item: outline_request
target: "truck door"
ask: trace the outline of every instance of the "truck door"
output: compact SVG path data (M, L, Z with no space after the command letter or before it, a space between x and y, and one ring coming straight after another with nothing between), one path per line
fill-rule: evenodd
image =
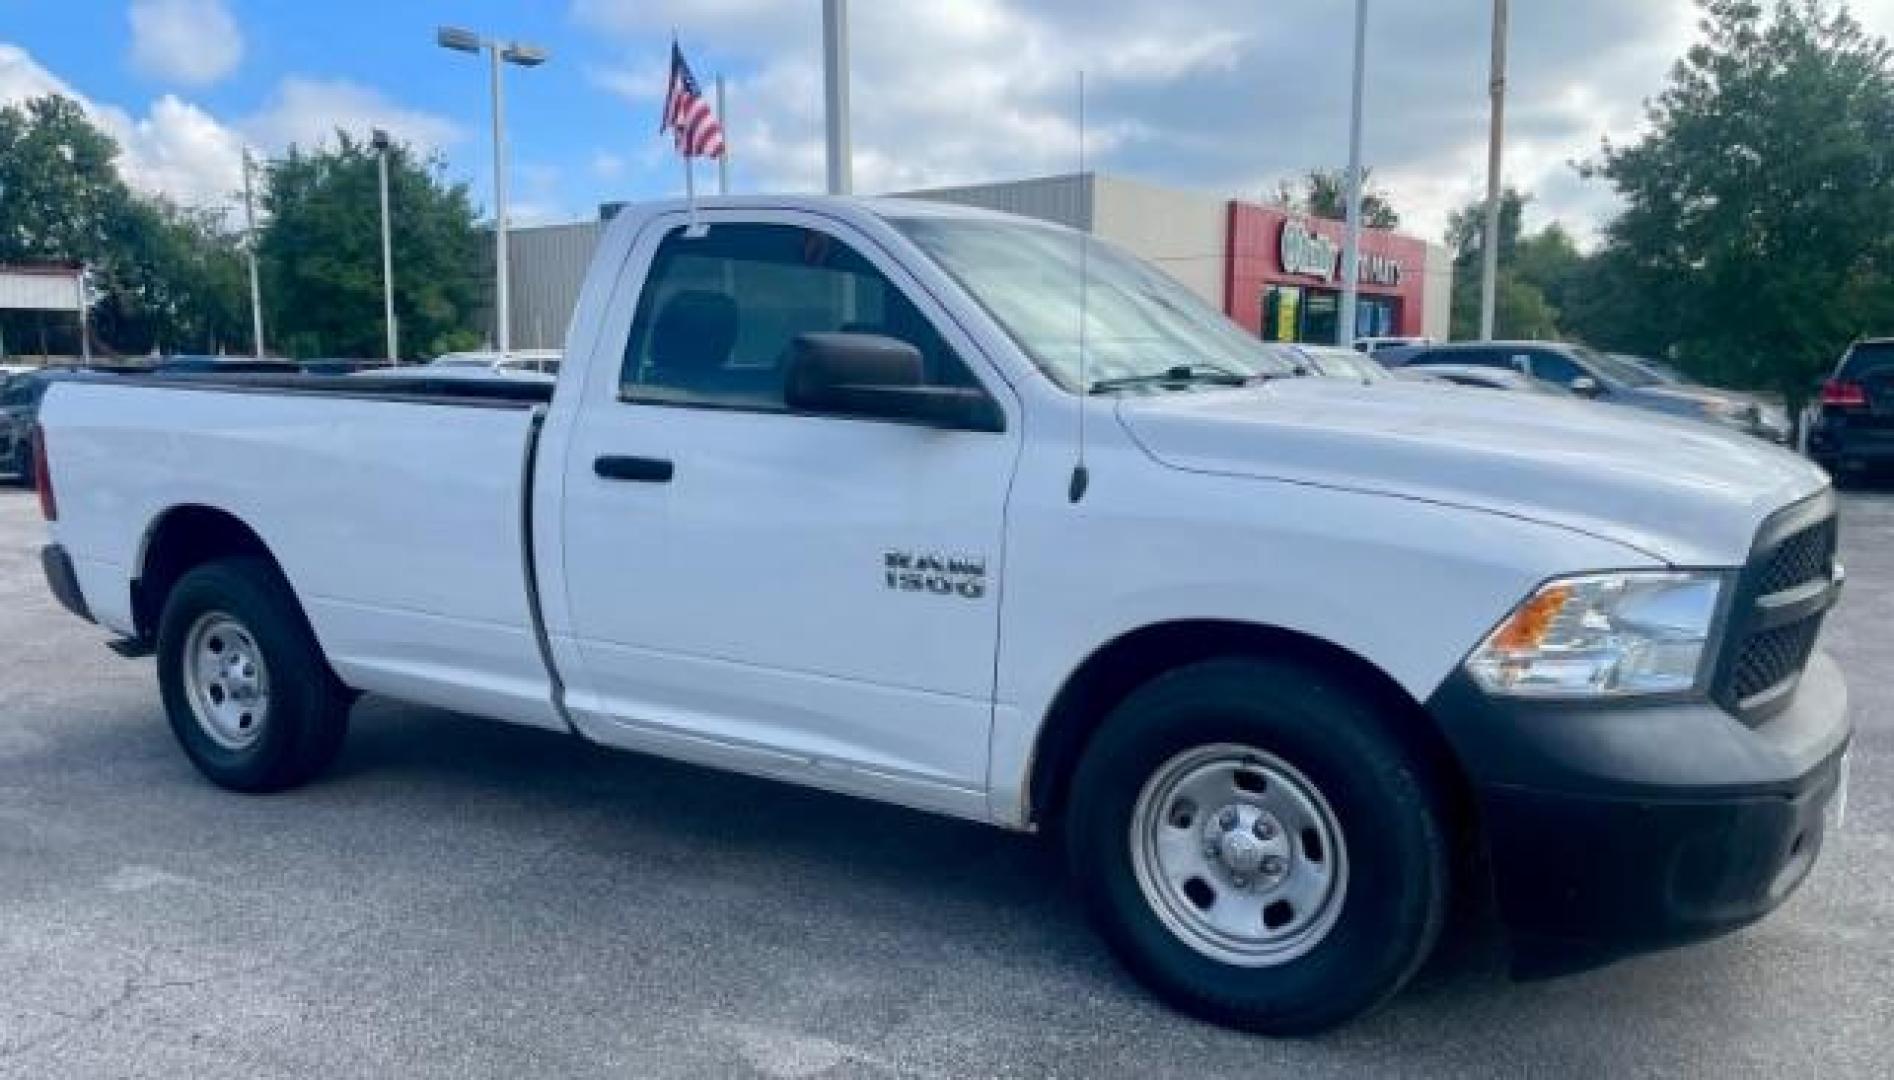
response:
M777 762L764 771L832 770L840 787L877 787L909 801L956 803L985 790L998 621L1004 505L1020 441L1016 404L949 317L874 240L808 214L704 211L694 236L681 216L655 221L634 244L615 305L638 293L628 328L604 334L622 353L597 359L567 453L563 536L571 631L582 661L567 698L577 715L605 726L607 740L676 752L688 738L687 756L754 769L761 754ZM855 417L792 413L783 398L793 339L809 331L867 332L899 338L921 351L928 381L981 388L1009 415L1004 432L950 430Z

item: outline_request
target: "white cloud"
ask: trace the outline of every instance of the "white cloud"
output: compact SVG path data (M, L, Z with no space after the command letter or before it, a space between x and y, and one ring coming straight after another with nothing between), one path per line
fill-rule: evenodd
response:
M1132 11L1087 20L1054 18L1005 0L956 0L952 3L854 5L851 20L855 184L860 191L879 191L1067 170L1077 160L1076 72L1084 64L1097 92L1152 90L1235 65L1248 35L1244 20L1206 20L1187 10L1131 19ZM699 55L692 43L715 41L730 55L760 57L761 65L729 81L729 129L736 173L749 186L801 189L820 188L823 172L819 19L808 5L771 4L758 0L578 0L574 16L607 33L640 34L678 25L700 78L710 79L717 56ZM663 72L646 54L618 68L594 72L593 82L639 106L649 106L663 91ZM1122 111L1093 118L1087 148L1099 154L1135 144L1151 133L1138 117Z
M246 143L266 154L278 153L292 143L308 146L329 142L337 127L365 137L372 128L379 127L427 152L441 149L464 138L462 130L450 120L396 104L377 91L344 81L286 77L262 109L246 117L226 121L170 93L155 100L141 117L118 105L93 101L35 61L24 49L0 42L0 105L52 93L72 98L121 145L120 171L133 188L187 205L230 208L241 189L241 150Z
M376 90L344 80L324 80L291 75L282 80L264 109L237 123L246 136L272 151L293 144L311 146L329 142L338 129L362 136L378 127L424 151L439 150L465 137L459 125L443 117L402 106Z
M168 94L156 101L142 119L119 107L92 102L16 46L0 44L0 105L56 93L75 100L98 125L117 140L121 149L120 169L129 184L147 193L160 193L182 204L215 205L225 203L241 183L238 135L203 111Z
M128 13L132 34L131 61L137 69L161 79L192 86L203 86L216 82L237 68L245 47L240 29L223 0L132 0Z
M1090 146L1094 166L1166 184L1255 197L1309 167L1340 167L1346 156L1352 3L1342 0L1164 0L940 0L853 5L850 33L856 187L866 192L1071 170L1075 160L1074 82L1081 65L1088 71ZM1584 3L1513 5L1506 180L1535 194L1528 221L1562 220L1583 238L1616 207L1606 183L1581 180L1569 163L1595 156L1601 137L1625 138L1642 124L1643 100L1662 90L1672 64L1694 38L1697 8L1684 0L1588 0ZM574 18L635 50L621 66L594 73L594 83L648 108L663 91L663 69L652 43L675 26L701 77L720 67L743 74L731 82L728 127L740 186L815 190L823 179L819 5L745 0L573 0ZM1370 14L1365 157L1414 234L1438 240L1450 213L1484 190L1489 4L1411 2L1375 5ZM1872 31L1894 32L1894 0L1857 0L1850 6Z

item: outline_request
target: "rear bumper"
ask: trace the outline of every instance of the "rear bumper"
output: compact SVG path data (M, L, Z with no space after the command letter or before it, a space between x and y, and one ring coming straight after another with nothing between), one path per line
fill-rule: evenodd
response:
M1894 466L1894 428L1866 428L1832 420L1819 420L1810 430L1808 444L1809 455L1831 468L1860 469Z
M89 622L96 621L86 603L70 556L62 546L56 543L43 546L40 553L42 569L52 594L69 612Z
M1791 706L1752 729L1703 701L1628 707L1498 703L1456 678L1429 702L1475 781L1499 914L1514 937L1516 968L1523 974L1546 974L1592 966L1624 955L1716 936L1755 921L1779 906L1808 875L1822 844L1826 813L1842 782L1842 762L1850 737L1845 686L1834 663L1819 652L1810 660Z

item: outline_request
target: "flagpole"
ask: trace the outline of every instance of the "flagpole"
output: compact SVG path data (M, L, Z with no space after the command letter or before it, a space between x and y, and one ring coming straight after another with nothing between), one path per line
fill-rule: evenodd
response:
M687 233L693 236L696 232L697 220L697 212L693 164L691 155L685 151L682 155L685 168L685 178L687 209Z
M727 195L729 191L728 163L729 159L728 140L728 127L725 110L725 83L723 75L719 73L715 80L715 98L716 118L719 124L723 126L725 137L723 150L718 156L718 195Z

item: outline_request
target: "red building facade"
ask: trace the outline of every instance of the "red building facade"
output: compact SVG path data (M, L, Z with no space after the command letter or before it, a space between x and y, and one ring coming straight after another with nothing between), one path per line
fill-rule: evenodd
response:
M1225 273L1225 312L1242 326L1269 340L1335 343L1342 288L1341 255L1345 230L1342 223L1303 216L1280 208L1233 201L1229 204ZM1349 337L1422 335L1427 245L1420 240L1384 230L1362 230L1356 331Z

